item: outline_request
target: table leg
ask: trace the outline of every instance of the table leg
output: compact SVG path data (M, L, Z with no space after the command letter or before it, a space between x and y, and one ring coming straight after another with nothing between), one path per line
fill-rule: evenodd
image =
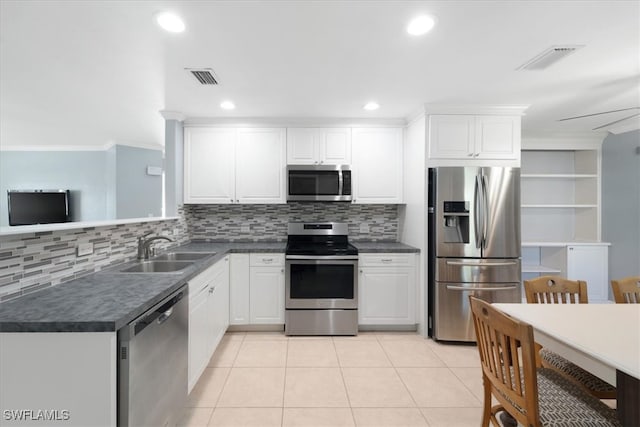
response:
M640 426L640 379L631 376L621 371L617 370L616 375L617 401L617 411L618 417L623 426Z

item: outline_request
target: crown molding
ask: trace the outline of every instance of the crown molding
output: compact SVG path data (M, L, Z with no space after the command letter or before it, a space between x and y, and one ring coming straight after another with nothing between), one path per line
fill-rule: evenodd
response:
M264 127L352 127L356 128L377 127L403 127L407 124L405 119L399 118L383 118L379 119L359 118L276 118L254 117L222 118L195 117L191 118L187 118L183 124L187 127L212 126L227 127L247 127L251 128Z
M425 114L444 114L497 115L514 115L525 116L525 110L529 108L529 105L510 105L476 104L463 104L459 105L449 104L424 104L422 111ZM413 113L415 115L420 113Z
M183 122L185 121L186 117L183 113L175 111L164 110L160 110L159 112L162 117L166 120L174 120L178 121Z
M106 151L117 145L138 148L154 150L160 151L164 151L164 147L158 144L154 144L131 142L118 142L110 141L103 145L4 145L0 145L0 151L22 151L24 152L33 151L77 152Z

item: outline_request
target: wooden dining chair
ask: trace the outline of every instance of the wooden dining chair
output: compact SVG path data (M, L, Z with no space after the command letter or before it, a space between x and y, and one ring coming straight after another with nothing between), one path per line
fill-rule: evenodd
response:
M572 280L555 276L542 276L535 279L523 281L527 303L565 304L572 303L588 303L587 286L586 281ZM615 399L617 395L616 388L559 355L549 350L537 345L537 352L541 365L546 368L553 369L575 382L583 386L592 394L600 399Z
M542 276L535 279L525 281L525 291L527 303L588 303L587 288L586 282L579 280L575 281L555 276Z
M640 303L640 276L632 276L621 279L611 281L611 285L614 297L615 303Z
M488 427L491 423L497 427L501 426L496 417L499 412L506 411L521 424L528 427L553 426L620 426L615 412L589 393L553 370L545 368L537 368L535 364L535 349L532 326L512 318L481 299L470 296L470 302L482 370L484 395L482 427ZM492 407L492 395L499 404Z

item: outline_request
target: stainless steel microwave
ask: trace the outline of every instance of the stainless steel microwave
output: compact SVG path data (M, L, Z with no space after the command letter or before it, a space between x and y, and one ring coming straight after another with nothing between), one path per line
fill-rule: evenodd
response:
M349 165L289 165L287 168L287 201L352 201L352 189L351 170Z

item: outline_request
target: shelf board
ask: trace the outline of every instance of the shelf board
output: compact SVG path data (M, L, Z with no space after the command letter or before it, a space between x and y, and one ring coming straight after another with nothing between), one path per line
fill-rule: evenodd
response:
M522 273L561 273L561 270L556 268L548 267L541 265L522 264Z
M522 204L520 208L596 208L598 204Z
M599 245L610 246L612 243L592 240L572 240L570 241L522 241L521 244L522 247L560 247L567 246L588 245L590 246L595 245Z
M592 178L596 178L599 176L596 174L549 174L544 173L540 174L521 174L521 178L551 179L575 179Z

